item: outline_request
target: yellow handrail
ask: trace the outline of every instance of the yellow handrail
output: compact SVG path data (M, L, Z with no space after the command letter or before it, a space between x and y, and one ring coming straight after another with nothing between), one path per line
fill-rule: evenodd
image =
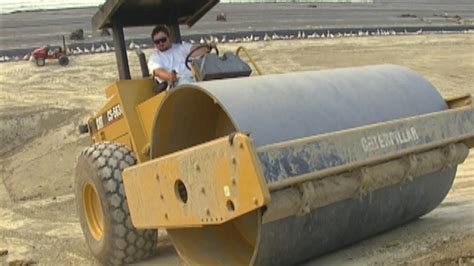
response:
M239 47L238 47L235 54L238 56L239 56L240 51L244 51L249 60L252 64L259 75L262 75L262 73L260 69L255 62L248 52L247 49L242 46L241 46Z

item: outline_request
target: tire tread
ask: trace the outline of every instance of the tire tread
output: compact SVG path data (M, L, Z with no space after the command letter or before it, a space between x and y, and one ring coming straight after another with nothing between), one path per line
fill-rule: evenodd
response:
M106 264L122 264L140 261L148 257L156 252L157 242L157 229L148 229L142 230L133 228L127 202L127 200L123 192L122 170L137 163L134 153L125 146L120 144L109 142L101 142L85 149L81 153L79 160L85 160L90 162L90 165L94 167L97 172L104 190L106 200L102 203L108 205L107 209L111 211L103 215L110 215L112 226L112 231L111 242L106 245L112 245L111 251L106 258L97 258L102 262ZM132 235L136 237L126 237ZM136 252L126 252L134 250Z

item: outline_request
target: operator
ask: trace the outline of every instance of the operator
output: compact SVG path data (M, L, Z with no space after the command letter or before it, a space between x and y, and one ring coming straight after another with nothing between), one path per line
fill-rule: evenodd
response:
M167 81L171 84L177 85L195 82L192 72L186 67L185 63L187 55L194 49L198 47L198 45L192 45L188 43L178 44L171 41L169 37L170 33L168 27L164 25L157 25L153 30L151 34L152 39L155 45L155 50L151 55L148 62L148 67L155 79L160 82ZM197 49L193 54L193 56L199 56L209 52L213 45L203 46L203 49Z

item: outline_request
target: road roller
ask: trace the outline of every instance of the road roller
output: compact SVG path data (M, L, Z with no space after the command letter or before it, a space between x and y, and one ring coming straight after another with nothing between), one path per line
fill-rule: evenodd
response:
M191 26L216 4L218 0L160 1L140 0L128 1L106 0L92 19L93 29L112 28L119 75L120 79L106 88L107 103L79 128L82 133L89 134L92 144L81 152L77 162L75 182L77 209L85 239L93 255L103 264L121 264L139 261L155 254L157 247L157 229L164 229L182 260L191 265L285 265L298 264L409 222L433 210L444 198L452 186L457 166L465 160L474 144L474 109L470 95L445 100L428 81L408 68L394 65L382 65L269 75L251 75L252 69L237 53L207 54L192 61L197 82L157 92L155 80L148 75L144 55L140 54L143 77L131 80L123 27L153 25L163 23L169 25L174 41L181 42L179 24Z

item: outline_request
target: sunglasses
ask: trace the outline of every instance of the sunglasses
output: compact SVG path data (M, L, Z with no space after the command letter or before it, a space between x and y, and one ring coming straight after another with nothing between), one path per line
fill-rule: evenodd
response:
M154 40L156 39L153 40L155 44L159 44L164 43L168 41L168 37L163 37L158 39Z

